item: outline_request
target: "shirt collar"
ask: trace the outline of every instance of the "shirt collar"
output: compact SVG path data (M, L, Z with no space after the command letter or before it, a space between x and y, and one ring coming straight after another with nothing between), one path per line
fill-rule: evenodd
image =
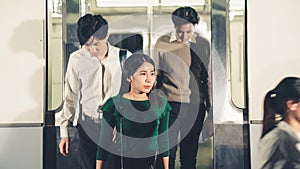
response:
M107 57L111 56L110 55L110 51L114 50L111 48L113 48L111 44L107 41L108 49L107 53Z
M89 52L85 47L82 47L81 50L83 54L83 56L87 56L88 58L92 57Z
M170 35L170 42L176 41L177 40L176 35L176 31L175 30L171 32ZM189 43L196 43L196 38L197 36L195 31L190 39L189 38Z

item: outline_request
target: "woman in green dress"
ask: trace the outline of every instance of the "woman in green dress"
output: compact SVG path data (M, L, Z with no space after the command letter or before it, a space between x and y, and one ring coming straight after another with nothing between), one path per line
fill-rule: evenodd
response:
M162 159L162 168L168 169L169 153L168 126L169 113L171 108L167 101L154 90L152 89L156 82L155 66L153 61L149 56L139 53L130 56L125 62L123 67L121 88L119 94L111 98L102 106L103 118L101 123L101 127L97 154L96 169L102 169L102 163L108 159L114 162L110 162L110 169L146 169L155 167L156 163ZM113 135L114 128L116 128L117 134Z

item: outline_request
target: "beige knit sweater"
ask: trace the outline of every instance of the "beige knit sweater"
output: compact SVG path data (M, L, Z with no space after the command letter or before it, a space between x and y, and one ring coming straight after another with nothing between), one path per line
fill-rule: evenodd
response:
M191 91L189 87L189 81L190 77L189 68L191 64L191 56L190 51L189 44L185 44L177 41L170 42L170 36L164 35L157 40L155 47L153 58L155 60L158 71L158 77L162 77L162 81L159 88L163 91L168 101L173 101L177 102L190 103L190 97Z

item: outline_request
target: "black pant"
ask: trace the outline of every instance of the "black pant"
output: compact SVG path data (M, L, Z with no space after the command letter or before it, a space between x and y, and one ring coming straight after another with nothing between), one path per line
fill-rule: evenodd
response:
M196 160L199 142L198 141L200 133L202 129L205 115L205 105L203 104L198 105L194 104L183 103L173 102L169 102L172 107L172 111L170 112L169 125L169 133L170 147L173 147L170 149L169 166L170 169L175 169L175 163L177 147L179 131L180 133L180 144L179 142L180 150L180 169L196 169Z
M133 158L123 157L123 169L151 169L151 165L152 167L154 165L155 157L137 158ZM107 163L111 164L108 166L102 167L105 169L121 169L122 162L121 161L121 157L117 155L111 154L110 153L106 162Z
M77 127L79 138L79 150L81 161L81 169L95 169L96 167L96 158L97 146L100 130L100 121L96 122L86 115L83 121L81 118L79 125L78 123Z

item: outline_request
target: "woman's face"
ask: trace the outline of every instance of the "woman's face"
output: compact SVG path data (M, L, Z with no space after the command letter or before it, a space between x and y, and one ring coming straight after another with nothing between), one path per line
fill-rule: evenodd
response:
M300 102L298 102L293 104L295 104L295 117L300 124Z
M290 100L286 102L288 103L287 104L288 112L290 112L289 114L289 118L295 119L299 124L300 122L300 104L299 100L298 102L295 102L291 100Z
M138 94L145 93L149 93L153 86L156 80L156 77L154 67L152 64L148 62L144 62L130 78L131 83L130 81L131 87L130 92L133 92Z

